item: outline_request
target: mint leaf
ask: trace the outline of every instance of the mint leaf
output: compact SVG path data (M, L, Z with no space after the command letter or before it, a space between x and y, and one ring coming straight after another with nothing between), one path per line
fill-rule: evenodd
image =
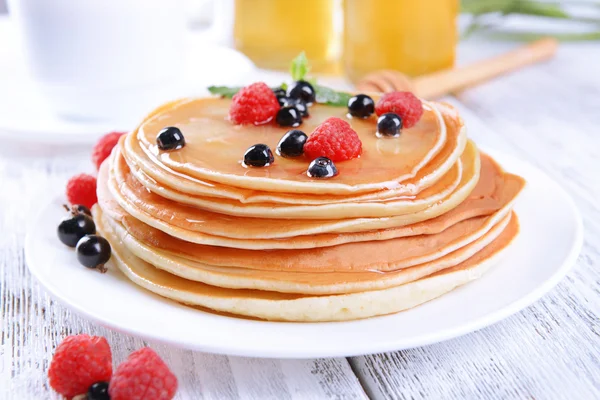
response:
M210 93L215 95L219 95L226 98L231 98L242 88L240 87L236 87L216 86L209 86L208 89Z
M206 89L212 94L227 98L231 98L242 88L240 87L215 86L210 86ZM288 85L286 83L282 83L280 87L272 87L271 90L281 89L286 90Z
M304 80L310 69L310 67L305 53L303 50L292 62L290 68L290 75L294 81Z
M347 107L348 101L352 96L351 94L344 92L339 92L327 87L314 84L316 95L316 102L322 104L339 107ZM227 98L232 98L242 87L213 86L208 87L208 89L211 94L221 96ZM285 90L287 86L285 83L280 86ZM276 87L271 89L277 89Z
M349 99L353 96L351 94L344 92L340 92L333 90L333 89L318 85L315 85L316 98L316 102L322 104L339 107L347 107Z

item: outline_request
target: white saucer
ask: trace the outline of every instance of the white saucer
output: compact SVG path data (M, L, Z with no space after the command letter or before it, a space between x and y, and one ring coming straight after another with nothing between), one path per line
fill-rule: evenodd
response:
M113 266L109 265L110 271L104 275L78 265L73 251L60 243L55 233L58 222L65 213L61 206L63 199L56 199L49 204L30 228L24 250L30 270L51 294L66 305L89 318L114 329L187 348L216 353L257 357L302 358L347 356L389 351L426 345L456 337L486 327L527 307L556 285L574 264L582 246L583 232L581 218L574 203L563 189L537 168L512 157L491 153L507 170L521 175L527 179L528 185L518 200L516 208L521 224L521 233L499 263L480 279L426 304L394 315L342 323L284 323L255 321L217 315L190 308L162 298L138 287L129 281Z
M140 99L127 118L115 118L109 121L64 118L56 115L41 94L36 86L25 73L26 69L23 60L15 53L19 50L9 48L0 53L0 138L7 138L17 142L28 143L62 145L82 145L95 143L100 136L111 131L127 131L132 129L143 117L148 112L166 99L174 99L189 96L199 96L208 94L206 86L224 84L237 85L248 81L248 76L255 72L254 64L244 55L232 49L204 44L198 40L192 40L190 52L184 74L175 81L151 87L135 88L135 93L127 92L128 97ZM2 65L3 62L12 62L16 65Z

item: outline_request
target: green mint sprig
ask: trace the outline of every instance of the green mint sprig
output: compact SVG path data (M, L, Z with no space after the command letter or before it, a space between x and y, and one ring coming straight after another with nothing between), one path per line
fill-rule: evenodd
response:
M241 88L242 87L238 87L216 86L209 86L208 89L209 92L214 95L218 95L222 97L228 98L232 98Z
M337 107L346 107L352 95L348 93L335 90L324 86L318 85L316 79L307 77L310 70L310 64L304 52L301 52L298 56L293 59L290 66L290 75L294 81L304 80L309 82L314 87L316 94L316 103ZM216 86L211 86L207 88L211 94L227 98L231 98L242 88L238 87ZM287 84L283 82L280 88L287 90Z
M304 51L302 51L298 56L293 59L290 65L290 74L293 80L296 81L305 80L307 75L310 70L310 66L308 60Z
M336 107L347 107L349 99L353 96L351 94L344 92L336 91L330 88L319 85L313 85L315 89L316 95L316 99L317 103L323 104Z

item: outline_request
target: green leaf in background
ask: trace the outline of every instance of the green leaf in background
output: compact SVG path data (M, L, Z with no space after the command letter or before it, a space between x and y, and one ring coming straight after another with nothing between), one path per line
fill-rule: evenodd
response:
M504 15L513 14L521 14L557 18L569 18L569 14L562 10L557 4L544 1L534 0L461 0L461 12L469 14L478 15L493 13L499 13Z
M549 36L564 41L597 40L599 34L600 18L594 15L584 16L572 14L563 8L575 5L581 8L596 9L600 8L600 0L589 0L585 1L577 0L550 1L542 0L461 0L461 12L472 16L471 21L463 33L463 37L467 37L475 33L482 33L488 37L497 39L526 41ZM524 31L517 32L513 31L503 31L501 26L507 16L512 15L540 18L551 20L560 20L578 23L585 23L594 30L588 32L578 33L548 32Z
M558 6L554 4L530 0L522 0L515 3L513 9L509 10L508 13L554 18L565 19L569 19L570 15L564 11Z
M349 99L353 96L351 94L344 92L340 92L333 90L333 89L318 85L315 85L316 99L317 103L324 104L332 106L341 107L347 107Z
M296 81L300 80L304 80L310 69L309 63L305 53L303 50L292 62L290 68L290 74L293 80Z
M593 32L571 33L552 33L534 32L512 31L508 32L496 31L483 32L484 37L494 40L525 41L532 41L553 36L556 40L568 42L573 41L596 41L600 40L600 31Z
M214 95L219 95L226 98L232 98L241 88L242 87L237 87L215 86L211 86L209 87L208 88L209 92Z

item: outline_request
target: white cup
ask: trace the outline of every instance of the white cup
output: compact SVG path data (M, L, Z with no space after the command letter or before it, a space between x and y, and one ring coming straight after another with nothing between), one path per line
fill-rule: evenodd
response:
M185 40L186 23L184 3L179 0L8 0L10 16L16 23L21 34L26 59L33 79L53 110L61 116L80 119L127 120L137 118L151 107L165 100L165 89L175 82L183 69L185 54Z

